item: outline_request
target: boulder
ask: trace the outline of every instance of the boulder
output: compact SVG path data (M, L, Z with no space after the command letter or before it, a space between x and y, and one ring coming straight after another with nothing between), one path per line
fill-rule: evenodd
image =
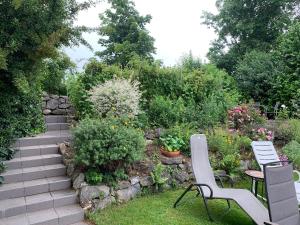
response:
M119 181L116 189L119 190L125 189L131 186L131 183L128 181L124 181L126 180L122 181Z
M137 176L135 177L130 178L130 181L131 185L134 185L140 182L140 178Z
M166 165L177 165L182 164L183 158L182 156L174 157L170 158L172 157L168 157L161 155L161 157L160 158L162 163Z
M83 173L80 173L75 179L73 182L73 187L76 191L76 189L80 189L81 187L81 185L84 181L85 177Z
M44 109L43 112L44 115L47 115L51 114L51 110L47 109Z
M175 173L175 178L181 183L182 183L189 180L190 176L189 175L186 171L180 171Z
M60 97L59 99L59 103L66 103L66 99L64 97Z
M52 114L57 115L66 115L67 113L68 112L64 109L56 109L52 111Z
M148 187L153 185L153 180L151 176L144 176L146 177L141 177L140 180L140 185L143 187Z
M61 109L66 109L70 107L70 105L65 103L61 104L60 103L58 107Z
M126 202L133 198L137 196L137 194L139 194L141 190L141 188L139 184L137 184L132 186L131 186L125 189L119 190L116 192L116 195L118 202Z
M110 205L116 201L114 197L113 196L109 196L103 199L95 199L93 200L94 210L103 209Z
M47 101L47 103L46 107L49 109L53 110L58 108L59 103L57 99L49 99L51 100Z
M80 192L80 198L79 196L80 201L80 205L83 207L85 207L90 204L92 200L97 199L102 200L106 198L110 195L110 189L108 186L104 185L100 185L100 186L83 186Z

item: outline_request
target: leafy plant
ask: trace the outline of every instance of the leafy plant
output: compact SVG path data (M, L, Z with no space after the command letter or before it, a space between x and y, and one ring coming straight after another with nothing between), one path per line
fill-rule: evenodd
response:
M299 168L300 168L300 146L299 142L295 141L292 141L285 145L282 150L284 154L286 154L289 159Z
M165 137L160 137L160 142L163 147L164 150L171 152L179 151L181 148L181 147L185 145L185 143L182 139L178 137L174 137L170 135L169 135Z
M240 162L240 155L237 153L233 154L229 154L224 156L223 157L220 162L220 169L221 169L225 170L227 174L231 175L236 174L239 172Z
M165 170L165 168L161 163L157 163L159 164L156 164L152 172L151 171L151 176L154 184L155 186L155 190L157 191L162 190L163 187L167 180L167 178L163 177L163 174Z
M135 81L131 82L130 80L122 79L114 79L106 81L105 83L96 86L89 91L90 97L90 101L92 102L96 112L102 117L113 116L126 116L133 117L137 116L140 112L139 103L141 95L138 87L139 83Z
M145 149L144 133L128 125L120 118L106 118L101 120L95 119L83 119L73 131L74 140L75 158L76 163L87 168L95 168L103 173L104 177L107 174L112 174L137 160L141 159Z
M85 172L85 178L88 184L95 185L96 185L102 182L103 178L103 175L98 171L95 169L91 168Z
M181 124L177 124L169 129L168 129L163 133L162 137L165 137L169 135L172 136L177 137L183 140L184 144L180 149L182 152L183 153L188 156L190 155L190 138L193 134L197 133L197 130L193 124L183 123Z

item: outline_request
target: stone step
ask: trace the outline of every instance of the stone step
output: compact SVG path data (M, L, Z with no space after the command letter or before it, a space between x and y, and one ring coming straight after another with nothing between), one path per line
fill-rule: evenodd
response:
M6 167L7 170L11 170L24 168L40 166L44 166L49 165L58 164L62 163L62 155L60 154L45 154L43 155L39 155L31 156L16 158L13 159L8 161L4 161L4 163Z
M1 174L2 175L4 179L4 183L12 183L17 182L28 181L38 179L53 177L58 176L62 176L66 174L66 166L62 164L54 164L52 165L40 166L18 169L8 170Z
M55 191L63 190L68 189L71 187L71 179L67 177L63 176L57 176L59 177L54 177L32 180L31 181L17 182L8 184L4 184L0 186L0 200L4 200L8 199L28 196Z
M49 131L64 130L68 130L69 128L69 124L67 123L47 123L46 126L47 126L47 130Z
M84 212L82 208L80 206L76 205L69 205L61 207L55 208L54 208L23 214L17 216L5 218L0 219L0 225L68 225L83 221L84 217Z
M68 119L68 117L64 115L48 115L50 116L45 116L45 123L67 123Z
M49 145L40 145L32 146L20 147L16 148L17 152L15 153L14 158L26 157L44 155L53 154L57 154L59 146L56 144L53 144Z
M66 141L70 140L71 136L69 131L67 130L61 130L59 131L49 131L43 134L38 135L34 137L27 137L18 139L12 147L15 148L30 146L47 145L57 144Z
M19 215L20 214L29 213L47 209L56 208L77 203L77 196L75 191L71 190L64 190L62 191L58 191L50 192L34 195L29 196L10 199L2 200L0 202L0 218L5 218Z

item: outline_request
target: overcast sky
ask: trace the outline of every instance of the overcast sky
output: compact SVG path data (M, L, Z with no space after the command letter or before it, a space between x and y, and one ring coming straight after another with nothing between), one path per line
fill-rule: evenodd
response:
M152 18L151 22L147 27L151 34L155 39L156 54L154 58L163 60L164 65L168 66L175 65L183 54L187 53L191 50L194 55L203 59L205 59L206 54L208 51L210 42L215 38L214 32L201 23L202 21L201 16L203 11L216 12L215 4L215 0L134 0L137 9L141 15L151 14ZM108 6L105 2L98 3L98 5L80 13L78 19L77 24L92 27L96 27L100 25L99 13L103 13ZM90 57L94 56L94 52L82 46L70 49L66 49L67 54L81 67L86 61ZM96 33L89 33L84 35L84 37L93 47L94 51L98 51L102 48L97 44L99 38Z

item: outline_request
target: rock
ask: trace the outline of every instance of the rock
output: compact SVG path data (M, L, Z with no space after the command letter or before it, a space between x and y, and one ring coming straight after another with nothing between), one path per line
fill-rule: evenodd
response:
M130 181L131 185L134 185L140 182L140 180L138 176L130 178Z
M67 151L67 147L65 143L61 143L60 145L59 143L59 151L63 156L66 155Z
M166 165L177 165L182 164L183 157L181 156L170 158L172 157L168 157L161 155L161 157L160 158L162 163Z
M130 186L131 186L130 182L128 181L119 181L117 186L117 190L120 190L128 188Z
M74 107L70 106L67 110L67 113L71 115L75 115L75 111Z
M70 105L68 104L60 104L58 107L61 109L66 109L70 107Z
M192 165L192 163L190 162L186 162L186 167L188 172L191 173L193 172Z
M57 115L66 115L67 113L68 112L64 109L56 109L52 111L52 114Z
M113 196L109 196L103 199L102 200L98 199L93 200L94 206L94 210L103 209L110 205L116 201L114 197Z
M75 170L75 165L72 163L68 165L67 168L67 176L70 177L72 176Z
M49 94L50 98L57 100L59 99L59 96L57 95L50 95Z
M42 101L42 109L45 109L46 107L46 101Z
M183 164L179 164L178 167L182 170L186 169L185 168L185 165Z
M136 184L136 185L128 187L128 188L120 190L117 191L116 194L118 202L126 202L133 198L139 193L140 193L141 189L140 185L138 184Z
M46 105L47 108L52 110L57 109L59 104L58 101L59 100L54 99L50 99L47 103L47 107Z
M154 141L152 140L146 140L146 145L152 145Z
M179 171L181 172L177 172L175 175L175 178L181 183L182 183L189 180L189 175L188 173L184 171Z
M241 160L240 162L240 166L241 170L246 171L244 170L248 170L251 166L251 161L249 160Z
M81 206L84 207L85 207L90 204L93 199L97 199L102 200L106 198L110 195L110 188L105 185L102 185L98 186L83 186L80 192L80 198L79 196Z
M75 190L80 188L81 187L81 183L83 183L85 178L84 174L82 173L80 173L75 179L73 182L73 187Z
M66 99L62 97L59 98L59 103L66 103Z
M47 109L44 109L43 112L44 115L47 115L51 114L51 110Z
M153 185L153 180L151 176L147 176L145 177L141 177L140 180L140 185L143 187L148 187Z
M145 160L146 161L141 161L134 163L133 168L144 174L149 174L153 171L154 167L154 163L152 161L148 160L147 161Z

